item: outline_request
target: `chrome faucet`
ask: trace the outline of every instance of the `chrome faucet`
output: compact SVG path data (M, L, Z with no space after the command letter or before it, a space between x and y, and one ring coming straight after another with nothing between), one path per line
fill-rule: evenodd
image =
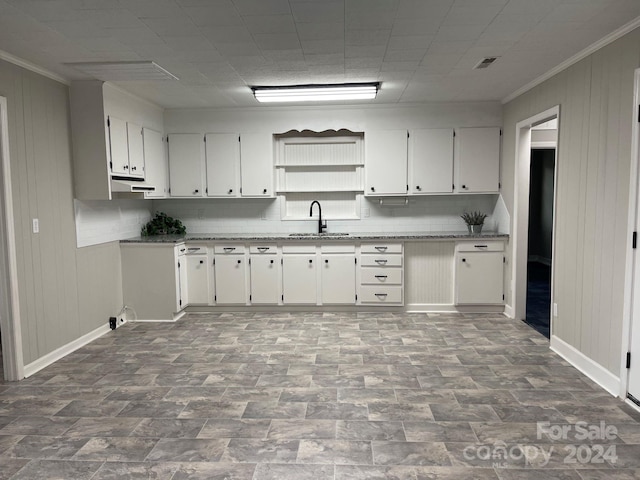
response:
M319 214L318 225L318 233L321 234L323 233L323 230L327 228L326 221L323 224L322 218L322 214L321 207L320 203L316 200L315 200L311 203L310 208L310 215L308 216L312 217L313 213L313 208L314 204L318 205Z

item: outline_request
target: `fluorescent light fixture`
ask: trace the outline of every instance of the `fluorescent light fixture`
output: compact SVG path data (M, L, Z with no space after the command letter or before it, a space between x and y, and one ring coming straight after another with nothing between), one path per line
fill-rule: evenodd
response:
M65 65L72 67L97 79L105 81L140 81L163 80L179 80L176 76L152 61L116 61L112 62L90 62L66 63Z
M368 100L375 99L379 87L379 83L370 83L335 84L319 85L304 85L268 87L251 87L255 97L260 103L291 102L303 102L353 100Z

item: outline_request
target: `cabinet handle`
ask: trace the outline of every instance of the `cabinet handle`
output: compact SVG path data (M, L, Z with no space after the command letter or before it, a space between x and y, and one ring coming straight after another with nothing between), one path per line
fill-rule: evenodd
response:
M383 246L376 246L375 249L381 252L385 252L388 248L389 247Z
M199 193L199 189L195 189L194 192L194 194L198 194Z
M258 251L262 252L262 253L269 250L269 247L257 247Z
M421 189L421 187L420 186L416 186L416 190L420 191Z
M235 250L235 247L223 247L223 250L226 252L230 252Z
M136 171L138 169L136 168L138 167L135 166L131 167L131 169L132 171Z
M229 189L228 193L231 194L233 193L233 189Z
M329 263L328 259L325 259L325 263L328 264Z
M462 187L462 189L466 189L467 188L466 185L463 184Z
M376 293L375 296L381 299L382 299L386 298L388 294L384 293Z
M462 262L466 262L466 258L462 258L461 260Z
M274 262L274 260L270 260L270 264L273 264Z
M186 249L185 248L181 248L180 251L181 252L185 252Z
M199 261L200 264L204 264L204 261L202 260Z
M488 245L474 245L475 248L488 248Z
M188 250L190 252L196 252L200 250L200 248L198 247L189 247Z
M310 259L309 262L309 264L312 264L313 262L314 261Z
M385 279L389 276L385 275L375 275L375 278L380 279Z
M265 189L267 188L263 189L263 194L267 194L267 189Z
M373 187L371 187L371 191L374 192L375 192L375 188Z
M385 259L376 259L375 262L381 265L383 265L387 263L387 260Z
M240 264L241 264L241 260L237 260L237 263Z

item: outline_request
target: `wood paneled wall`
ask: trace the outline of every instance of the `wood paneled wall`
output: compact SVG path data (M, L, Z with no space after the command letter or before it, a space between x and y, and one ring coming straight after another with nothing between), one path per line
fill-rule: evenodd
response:
M108 315L115 315L121 307L122 301L119 273L113 270L120 264L118 243L98 247L76 248L73 199L72 159L69 114L68 87L4 61L0 61L0 95L6 96L8 105L9 137L16 236L22 334L25 365L103 325L108 321ZM32 233L32 218L39 218L40 234Z
M636 29L505 105L503 113L504 122L502 175L503 195L513 216L516 123L556 105L560 105L560 119L557 170L555 277L554 297L558 307L558 317L554 320L552 333L616 375L620 375L625 264L627 241L627 221L630 201L629 186L632 123L634 119L633 90L634 70L640 66L640 29ZM513 292L508 290L507 303L511 303ZM509 277L505 285L512 284Z

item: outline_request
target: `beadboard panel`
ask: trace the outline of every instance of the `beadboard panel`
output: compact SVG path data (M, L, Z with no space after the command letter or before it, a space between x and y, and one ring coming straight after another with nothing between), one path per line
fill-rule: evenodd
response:
M441 242L405 242L405 304L409 306L413 304L443 304L452 305L454 300L454 256L455 242L451 241Z
M601 49L504 106L504 134L503 138L502 193L511 214L513 208L516 123L556 105L560 105L560 120L557 161L556 236L554 267L554 298L558 306L558 315L552 323L553 334L618 377L621 355L623 305L629 188L632 119L634 114L633 95L633 71L640 66L640 29L636 29L625 36ZM511 304L513 292L507 291L507 303ZM511 285L510 270L507 284Z
M12 190L13 194L23 355L23 363L27 365L76 340L105 321L103 302L120 303L117 281L114 285L111 264L119 264L119 257L114 249L99 254L101 267L91 271L83 270L81 276L78 269L79 251L76 247L76 232L73 199L73 186L68 87L59 83L0 60L0 95L7 96ZM40 231L37 235L32 233L32 218L39 218ZM91 259L95 251L87 250L83 254L83 262ZM95 284L88 281L89 275L96 277ZM79 307L80 294L85 306Z

